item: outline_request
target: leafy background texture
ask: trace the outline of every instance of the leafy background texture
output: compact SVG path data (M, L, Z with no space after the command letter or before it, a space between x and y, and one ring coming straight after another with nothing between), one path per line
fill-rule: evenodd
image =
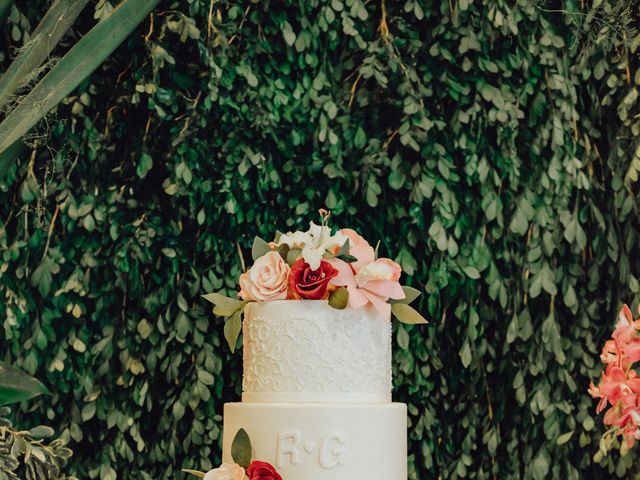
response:
M0 341L2 358L41 379L55 394L31 402L11 418L25 428L45 422L70 439L74 455L69 471L80 478L111 480L182 478L181 467L206 469L219 462L223 403L240 398L241 355L232 356L224 341L222 320L213 316L201 294L226 287L232 292L241 269L238 247L247 255L253 235L304 227L321 206L332 209L334 225L354 227L404 267L408 283L425 292L418 308L432 322L423 328L394 324L395 399L409 404L411 479L630 478L636 453L593 461L602 427L586 388L600 370L598 355L622 301L635 305L640 286L639 204L636 195L640 156L638 0L514 0L341 0L277 1L165 0L121 48L43 123L29 139L32 149L0 181ZM0 59L4 68L42 14L47 1L18 2L2 35ZM67 42L89 30L112 5L100 0L84 13Z

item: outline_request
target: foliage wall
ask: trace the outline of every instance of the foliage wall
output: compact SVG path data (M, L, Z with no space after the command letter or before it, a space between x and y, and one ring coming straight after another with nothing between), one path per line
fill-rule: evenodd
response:
M640 163L638 104L638 1L609 0L535 2L528 0L348 0L272 1L166 0L141 27L31 138L32 150L0 182L2 357L41 379L56 392L13 420L21 424L49 423L70 436L74 453L71 472L82 479L181 479L180 466L207 468L219 460L223 402L239 399L241 364L224 343L221 319L213 317L200 294L224 287L232 289L241 270L237 247L247 254L253 236L306 225L323 205L334 211L334 224L355 227L403 265L410 284L426 291L419 308L432 322L426 327L395 326L395 399L410 405L410 478L591 478L630 475L634 454L622 458L615 452L597 465L592 459L602 427L585 388L599 370L598 354L622 301L633 303L640 289L637 180ZM20 3L3 33L3 66L44 10L45 1ZM68 41L88 30L111 4L101 0L88 10Z

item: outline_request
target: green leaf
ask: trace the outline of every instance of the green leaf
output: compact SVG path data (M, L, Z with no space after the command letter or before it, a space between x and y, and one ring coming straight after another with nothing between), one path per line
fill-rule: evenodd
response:
M4 152L25 134L53 108L67 96L99 66L129 35L157 4L160 0L123 0L107 19L100 22L81 38L76 45L69 50L6 118L0 124L0 154Z
M231 449L231 456L235 463L246 469L249 465L251 461L252 449L251 441L246 431L242 427L233 438Z
M258 236L256 236L253 242L251 251L254 262L259 258L266 254L272 250L268 243L264 240Z
M389 303L395 304L399 303L404 304L409 304L413 302L417 298L421 295L420 291L412 287L408 286L402 286L405 296L405 298L401 299L389 299Z
M36 28L32 33L30 39L0 78L0 109L7 105L14 94L23 86L32 79L33 72L37 70L48 57L89 1L87 0L56 0L49 8Z
M392 312L397 319L403 323L408 324L427 324L428 322L419 312L412 307L406 304L402 303L393 303L391 309L392 307Z
M335 255L335 256L339 258L343 256L348 256L349 254L350 247L350 243L349 239L347 239Z
M38 396L44 394L50 395L49 390L40 382L21 370L17 368L4 363L0 363L0 406L2 406L27 400Z
M153 158L146 152L141 155L140 160L136 169L136 173L138 177L142 179L146 177L146 176L153 166Z
M349 297L349 293L346 287L340 287L330 294L329 301L329 305L337 309L343 309L347 307Z
M242 309L248 302L243 300L234 299L218 293L214 292L202 296L206 299L206 300L214 304L214 314L225 317L233 315L237 311Z
M296 34L293 32L292 27L288 22L285 22L282 32L286 43L290 46L293 46L296 40Z
M40 439L52 437L55 433L51 427L43 425L39 425L29 430L29 435L35 439Z
M240 334L242 327L241 313L239 309L233 314L229 317L224 326L224 336L228 343L232 353L236 352L235 351L237 340Z
M0 27L2 26L9 15L11 11L11 8L15 2L15 0L0 0Z
M474 279L479 279L480 277L480 273L477 268L476 268L472 266L467 266L462 268L464 272L469 278Z
M366 135L364 131L361 127L358 127L354 139L354 146L359 149L361 149L365 146L366 142Z
M349 263L357 262L358 259L355 257L351 255L338 255L337 258L346 262Z
M459 354L463 365L467 369L471 363L472 359L472 355L470 347L468 340L466 340Z
M302 250L298 248L294 248L287 251L287 258L286 260L289 265L290 266L294 266L293 265L301 255L302 254Z
M205 385L210 386L214 384L214 376L210 373L205 370L198 369L197 373L197 377L199 381Z
M188 474L192 475L198 478L203 479L207 473L199 471L190 469L182 469L181 471Z
M558 445L562 445L566 443L570 440L573 435L574 431L570 431L561 435L557 438L556 444Z

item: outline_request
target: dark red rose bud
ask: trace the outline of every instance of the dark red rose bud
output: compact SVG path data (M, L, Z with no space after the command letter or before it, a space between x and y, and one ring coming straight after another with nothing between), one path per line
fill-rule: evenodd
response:
M330 280L338 274L338 271L329 263L323 260L321 261L320 266L317 270L311 270L309 266L303 258L299 258L292 267L289 278L289 294L290 298L316 300L329 298L328 287Z
M250 480L282 480L282 478L275 469L272 465L266 462L258 461L253 461L249 466L247 471L247 475Z

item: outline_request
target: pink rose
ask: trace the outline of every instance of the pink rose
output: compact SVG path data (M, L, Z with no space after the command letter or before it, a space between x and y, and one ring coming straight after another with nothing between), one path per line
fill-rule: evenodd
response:
M234 463L234 464L223 463L219 468L213 469L206 473L203 480L245 480L245 469L239 465Z
M380 258L366 265L359 270L357 276L358 285L363 285L372 280L387 280L398 281L402 272L400 265L387 258Z
M351 263L352 267L357 271L363 266L372 262L375 260L375 251L363 237L358 234L355 230L346 228L347 229L341 229L338 233L345 236L349 239L349 254L356 258L356 262Z
M242 274L239 281L241 289L239 295L242 299L252 301L265 301L282 299L286 299L287 295L288 280L290 269L288 265L277 252L271 251L257 259L252 267L247 272Z

